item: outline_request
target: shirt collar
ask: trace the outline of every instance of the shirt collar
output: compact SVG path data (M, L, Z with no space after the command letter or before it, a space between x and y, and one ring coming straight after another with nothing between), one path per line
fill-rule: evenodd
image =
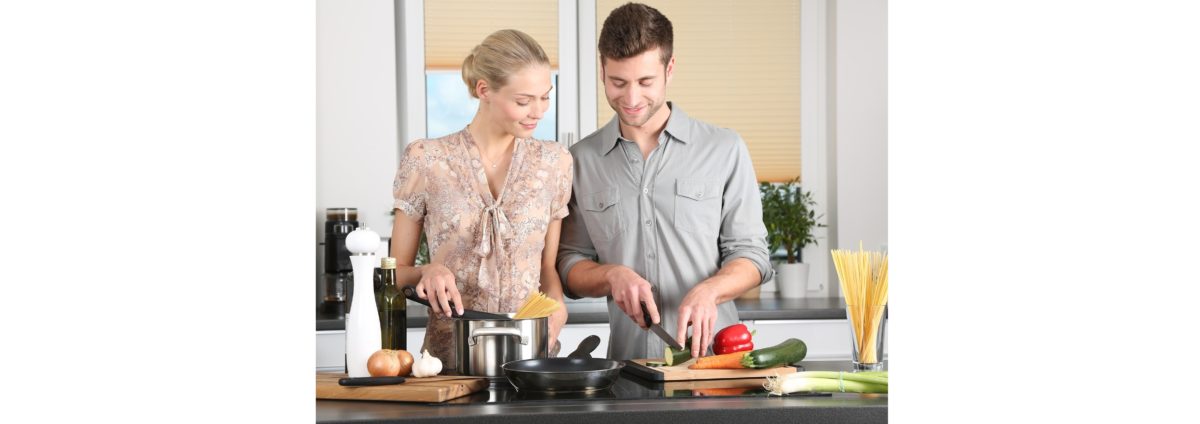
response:
M687 144L690 139L691 131L691 119L681 108L668 100L667 105L670 111L670 115L664 129L667 135ZM597 145L598 152L601 156L605 156L615 148L621 139L619 128L618 117L614 114L613 118L600 130L601 138L604 142Z

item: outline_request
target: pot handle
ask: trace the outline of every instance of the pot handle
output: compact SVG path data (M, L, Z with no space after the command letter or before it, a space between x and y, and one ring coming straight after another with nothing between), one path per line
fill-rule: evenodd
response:
M476 338L483 336L508 336L517 337L522 345L528 345L528 338L522 335L519 329L510 327L485 327L483 328L477 328L472 330L469 339L469 345L473 347L476 343Z

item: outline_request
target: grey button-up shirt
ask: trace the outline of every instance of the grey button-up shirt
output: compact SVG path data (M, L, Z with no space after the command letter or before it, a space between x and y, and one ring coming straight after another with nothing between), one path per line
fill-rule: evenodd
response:
M619 264L629 267L653 285L663 327L673 335L677 328L678 308L684 296L695 285L715 274L727 261L745 257L756 265L764 282L772 276L761 209L761 197L746 145L736 132L691 119L677 106L668 102L671 112L656 149L644 160L636 143L621 137L616 117L601 129L572 146L575 174L572 198L568 205L570 213L563 221L557 267L564 284L571 268L585 258L604 264ZM610 332L608 357L613 359L658 358L663 354L665 343L639 327L608 297ZM732 301L719 304L716 331L738 321L737 311ZM579 297L564 287L567 297Z

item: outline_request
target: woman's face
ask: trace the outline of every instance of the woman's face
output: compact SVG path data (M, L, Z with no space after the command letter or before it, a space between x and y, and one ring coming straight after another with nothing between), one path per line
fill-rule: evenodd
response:
M549 107L550 101L549 95L552 88L550 69L545 65L533 65L525 68L509 77L508 84L486 94L486 100L490 103L489 119L498 127L517 137L530 139L536 127Z

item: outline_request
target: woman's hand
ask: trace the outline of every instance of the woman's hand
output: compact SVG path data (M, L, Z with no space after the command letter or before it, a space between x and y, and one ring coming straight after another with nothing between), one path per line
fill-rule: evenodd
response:
M452 310L449 303L453 303L456 311L459 315L463 314L464 308L461 297L456 285L453 273L446 267L440 264L430 264L418 268L421 274L420 280L415 288L418 296L429 301L430 307L434 314L444 314L447 318L452 317Z

